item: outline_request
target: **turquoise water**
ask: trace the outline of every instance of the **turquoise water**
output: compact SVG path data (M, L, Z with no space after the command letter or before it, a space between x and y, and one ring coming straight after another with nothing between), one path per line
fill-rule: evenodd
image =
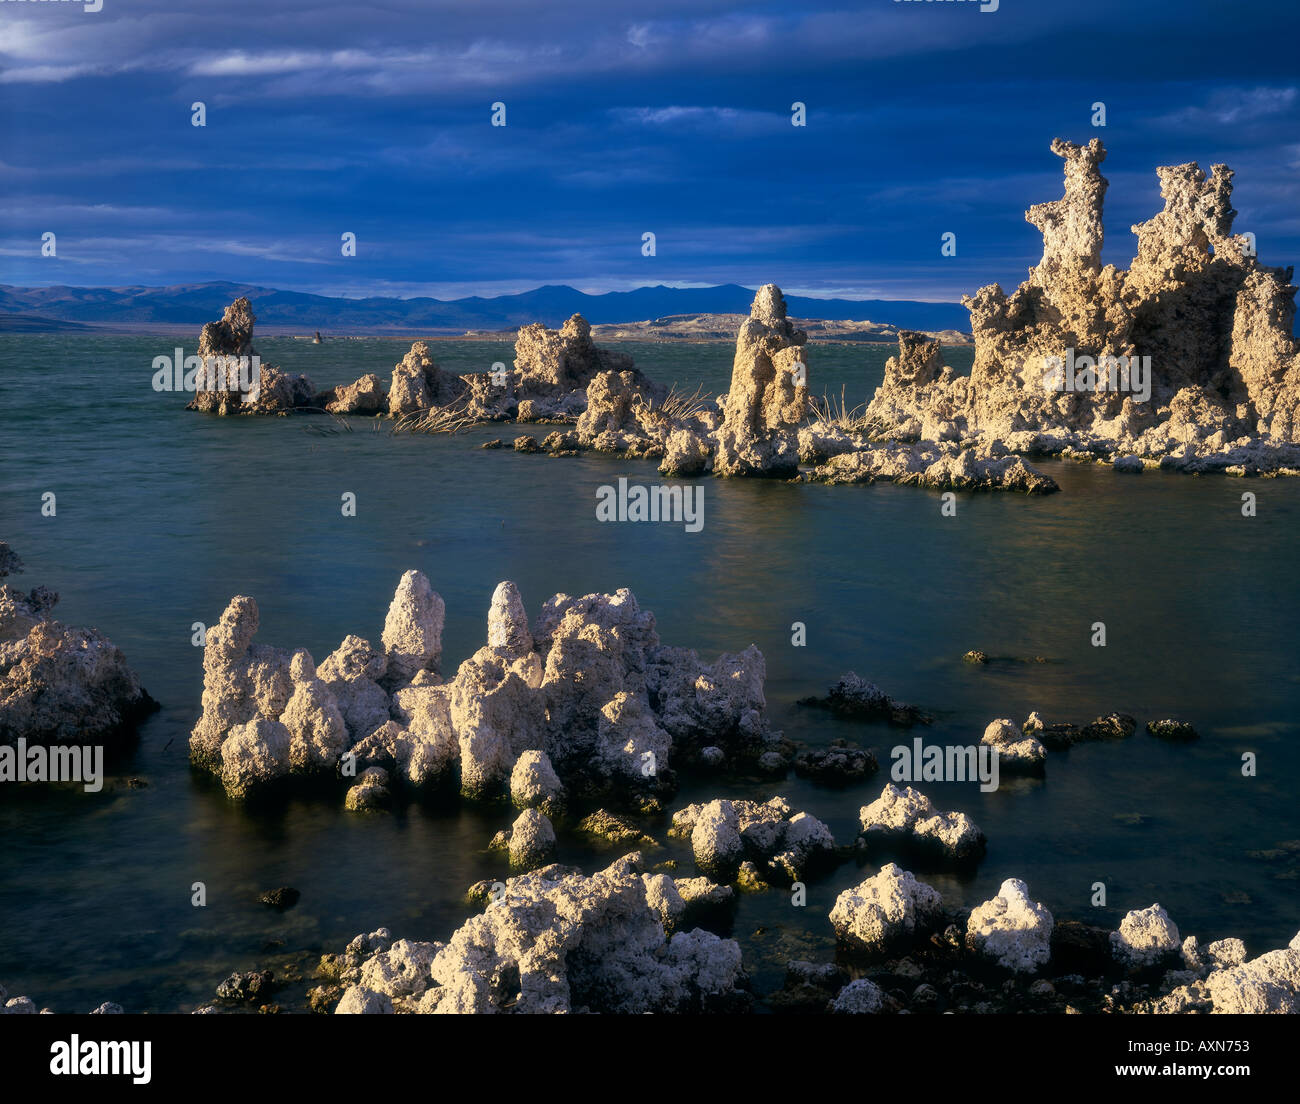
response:
M561 459L476 448L515 427L485 427L453 437L391 437L356 419L351 433L314 436L303 419L223 419L184 412L185 396L153 392L151 361L179 344L169 337L0 337L0 531L29 567L15 582L58 589L60 620L97 626L119 645L161 706L102 792L0 787L0 984L61 1011L84 1011L109 998L134 1011L184 1011L210 998L225 974L279 961L267 941L319 954L381 924L408 938L446 938L471 910L461 899L472 881L505 873L485 844L514 817L507 807L410 807L388 818L348 817L338 797L300 798L277 810L243 810L189 772L185 740L200 709L201 651L190 644L192 622L213 623L234 593L254 595L261 609L260 642L310 649L319 661L350 631L376 640L398 576L418 567L447 601L444 671L482 645L490 593L502 578L516 581L533 617L548 596L629 587L656 616L661 639L711 655L756 643L767 657L769 712L796 740L858 739L881 757L913 734L837 720L793 705L850 668L937 717L928 742L973 743L994 716L1082 721L1115 709L1135 715L1134 738L1052 754L1044 780L1008 780L991 795L962 784L924 786L941 807L969 811L990 838L988 855L972 875L913 867L955 903L975 905L1016 875L1058 916L1114 925L1126 910L1160 901L1187 935L1244 937L1253 953L1285 944L1300 926L1300 856L1268 861L1248 854L1300 836L1293 777L1300 766L1295 549L1300 481L1207 478L1041 463L1063 488L1055 496L959 495L956 518L941 517L938 494L894 486L844 487L705 479L705 528L596 523L596 488L621 476L653 481L654 465L595 455ZM865 875L851 863L809 886L804 910L780 892L742 898L733 924L760 991L777 983L785 958L831 955L828 913L836 894ZM308 373L320 387L391 369L407 346L382 339L325 342L259 338L263 360ZM884 772L860 788L833 791L794 777L777 785L686 781L673 808L710 796L785 796L851 840L859 807L879 794ZM654 378L720 392L730 376L731 348L723 345L623 345ZM809 356L812 385L862 402L878 383L888 349L816 345ZM452 372L481 371L512 356L508 344L438 343L434 357ZM1140 731L1146 720L1173 715L1193 721L1203 737L1192 745L1165 744ZM285 883L302 891L301 903L281 916L256 903L257 893ZM590 867L603 858L565 830L557 860ZM1050 664L961 664L971 647L999 656L1047 656ZM1258 494L1258 517L1240 516L1242 490ZM1108 647L1089 645L1093 621L1107 623ZM1258 777L1240 776L1244 751L1258 754ZM57 517L40 516L43 492L57 493ZM341 516L342 492L357 493L357 517ZM791 647L792 622L807 624L807 647ZM1108 907L1090 906L1095 881L1107 883ZM190 905L193 882L206 883L208 907ZM951 350L949 363L966 368L970 350ZM676 843L661 858L690 859Z

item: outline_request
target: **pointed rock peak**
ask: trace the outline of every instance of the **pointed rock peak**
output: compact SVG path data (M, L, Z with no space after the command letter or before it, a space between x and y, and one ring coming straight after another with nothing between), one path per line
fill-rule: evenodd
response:
M766 284L758 289L751 308L750 317L767 325L776 325L787 319L787 306L780 288L774 284Z
M581 314L575 313L566 321L561 330L562 335L569 337L587 338L590 333L590 325Z
M510 581L503 581L497 586L492 597L488 619L488 647L493 648L503 648L516 655L520 655L532 649L533 643L523 602L515 584Z
M422 670L436 670L442 651L441 637L445 618L445 605L442 599L432 588L426 576L418 570L407 570L400 579L385 621L382 637L388 672L394 680L408 681Z
M310 652L305 649L299 649L294 654L291 660L290 671L290 677L296 683L310 682L316 678L316 666Z
M246 297L239 297L226 308L223 315L223 321L230 323L239 323L251 326L255 321L255 316L252 311L250 300Z

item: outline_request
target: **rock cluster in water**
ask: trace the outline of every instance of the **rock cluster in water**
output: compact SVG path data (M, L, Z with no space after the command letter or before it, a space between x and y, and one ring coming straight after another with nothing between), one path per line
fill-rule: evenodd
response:
M307 379L263 366L255 402L229 391L199 393L191 407L218 412L272 413L319 406L335 414L400 414L449 410L470 422L500 419L573 424L525 450L568 456L587 448L658 460L664 475L778 476L838 484L886 480L934 488L1014 490L1047 494L1058 487L1024 458L1042 455L1105 460L1124 472L1151 466L1242 474L1300 471L1300 351L1291 335L1295 308L1292 270L1260 265L1252 236L1232 233L1231 170L1219 164L1207 175L1194 163L1158 168L1165 209L1136 227L1137 254L1127 271L1101 264L1104 148L1096 138L1083 147L1058 138L1051 149L1066 162L1064 197L1032 207L1025 216L1043 235L1043 257L1011 296L993 284L962 300L971 312L976 359L970 375L958 376L944 362L940 341L906 330L863 419L849 425L809 415L806 334L790 323L781 291L771 283L759 289L737 336L730 388L717 399L681 396L646 378L626 355L595 347L586 321L576 314L558 331L536 323L519 329L513 369L454 377L440 370L421 341L396 366L388 389L376 374L317 395ZM202 332L200 355L250 356L254 321L248 301L240 298Z
M976 357L970 376L959 376L944 364L939 343L913 333L900 333L900 348L867 411L882 434L926 448L945 442L1024 455L1054 454L1111 461L1121 471L1141 471L1147 464L1193 471L1225 470L1241 474L1300 467L1300 353L1292 336L1295 289L1291 271L1260 265L1252 236L1233 233L1232 170L1217 164L1208 175L1194 163L1157 168L1165 209L1132 230L1138 237L1136 256L1127 271L1101 263L1104 147L1097 138L1082 146L1057 138L1051 150L1065 161L1064 198L1032 207L1025 216L1043 235L1043 257L1011 296L993 284L962 300L971 312Z
M455 376L438 368L425 342L417 342L395 368L389 385L373 373L345 385L317 393L308 379L263 366L255 402L235 391L201 392L189 406L209 412L267 414L316 408L337 415L386 415L398 418L442 412L457 425L508 419L565 425L539 441L528 435L515 440L516 451L566 456L593 450L658 461L660 473L672 476L760 476L809 479L831 484L889 480L935 488L1006 489L1045 494L1057 485L996 442L969 449L950 441L910 443L873 440L865 433L809 420L806 333L792 325L781 290L770 283L758 289L749 316L739 328L729 391L718 398L683 396L646 377L627 355L595 346L587 321L575 314L557 331L535 322L518 330L513 368ZM200 353L233 356L251 354L254 318L246 298L229 306L224 320L204 327Z
M747 1011L751 999L738 943L701 929L666 932L660 909L671 912L680 899L666 904L658 879L640 872L640 855L634 852L589 877L555 866L506 880L499 903L492 903L453 933L446 943L393 940L386 928L356 938L341 956L326 956L321 971L338 995L336 1013L551 1013L585 1012L619 1014L725 1012Z
M229 795L240 799L295 775L339 775L353 782L347 806L361 810L386 806L393 785L419 789L455 786L468 797L486 797L510 789L518 805L555 811L568 798L586 799L610 794L635 807L653 807L675 788L674 766L717 755L734 766L783 771L793 750L765 721L763 656L754 646L704 664L692 650L661 645L653 618L628 590L577 597L555 595L531 625L516 587L507 581L497 586L488 613L487 642L446 680L440 673L444 604L421 572L409 571L400 580L378 644L350 635L318 667L309 653L255 644L259 613L252 597L236 596L206 636L202 713L190 737L191 760L220 777Z
M66 626L50 618L59 595L43 585L26 592L6 582L0 585L0 744L14 745L21 737L30 745L103 745L112 749L128 739L136 724L157 707L118 648L96 629ZM0 542L0 579L23 572L22 562L5 542Z
M958 1012L1280 1013L1300 1011L1300 934L1287 947L1250 959L1241 940L1226 939L1202 946L1195 937L1184 938L1159 904L1126 913L1117 931L1056 919L1020 879L1007 878L994 896L968 911L949 908L936 889L892 862L836 898L829 917L839 945L836 962L790 961L784 988L764 996L773 1010L862 1014ZM313 1009L341 1013L743 1012L753 1000L737 943L707 931L709 924L725 924L735 893L725 884L644 871L638 851L589 876L555 864L496 884L475 897L483 907L444 942L395 941L387 928L357 936L342 954L324 956L318 973L325 983L311 993ZM730 839L744 816L759 852L771 851L772 826L793 823L783 802L765 816L759 803L713 802L683 810L693 836L707 823L707 840ZM747 844L722 846L739 854ZM697 918L705 927L686 930Z
M684 400L676 394L663 395L625 371L604 373L592 380L586 391L586 406L572 430L551 432L539 445L532 439L524 450L569 455L588 449L659 461L659 472L671 476L761 476L805 479L833 484L889 480L934 488L1021 490L1030 494L1055 491L1057 485L998 442L968 449L955 442L907 443L874 440L863 430L846 429L815 419L809 422L806 334L790 323L782 291L770 283L758 289L749 316L738 331L729 392L717 399Z
M253 358L258 356L252 343L255 319L249 300L242 296L227 307L221 320L205 324L200 335L198 354L213 370L210 374L206 368L200 379L201 384L213 384L210 389L200 388L188 405L189 409L222 415L239 414L277 414L315 405L315 391L306 375L286 373L278 367L259 364L255 379L252 370ZM249 387L245 390L236 363L247 358ZM219 365L226 369L222 372L215 371Z

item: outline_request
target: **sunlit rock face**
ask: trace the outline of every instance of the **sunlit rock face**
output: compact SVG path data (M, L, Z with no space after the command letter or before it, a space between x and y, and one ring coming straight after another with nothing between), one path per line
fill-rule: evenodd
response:
M658 802L676 789L675 764L696 762L705 748L720 751L737 766L783 767L793 752L766 720L764 657L755 646L704 663L693 650L660 645L652 612L640 608L632 592L551 597L531 626L522 597L509 580L495 588L487 614L486 642L445 679L440 672L445 605L421 571L407 571L398 582L378 645L351 633L317 667L309 653L254 643L260 615L254 598L237 595L205 636L203 708L190 737L193 764L220 776L232 798L243 799L295 775L338 773L356 779L368 769L380 770L395 786L436 787L455 782L467 798L487 798L509 790L521 807L555 811L567 797L610 797L636 807Z
M1134 228L1138 252L1127 271L1101 263L1105 149L1097 138L1082 146L1058 138L1051 150L1065 162L1063 198L1033 206L1025 216L1043 235L1043 257L1012 295L993 284L962 300L971 312L976 357L970 376L957 376L943 362L938 344L906 332L868 411L884 435L906 441L999 443L1016 453L1091 454L1102 458L1145 457L1190 470L1293 467L1300 454L1300 354L1291 335L1296 288L1290 284L1292 269L1267 268L1257 260L1252 236L1233 233L1232 170L1217 164L1208 175L1194 163L1158 168L1164 209Z
M723 410L723 421L716 434L717 453L713 471L718 475L791 474L798 467L798 427L807 414L806 332L796 329L787 317L786 301L777 285L767 283L757 291L749 317L738 332L731 384Z

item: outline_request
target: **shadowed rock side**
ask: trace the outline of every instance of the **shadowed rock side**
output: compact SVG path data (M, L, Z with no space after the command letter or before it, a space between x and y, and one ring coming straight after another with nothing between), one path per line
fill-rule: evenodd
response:
M1101 265L1104 148L1097 138L1084 147L1058 138L1051 149L1066 162L1064 198L1032 207L1025 217L1043 233L1043 258L1010 297L993 284L964 299L972 317L976 359L970 376L958 376L944 364L939 344L916 334L900 334L900 349L867 411L882 435L909 442L960 442L980 449L1110 460L1119 470L1140 471L1147 464L1192 471L1225 470L1240 474L1294 469L1300 460L1300 357L1291 336L1296 288L1290 284L1293 269L1266 268L1255 258L1252 238L1232 234L1231 169L1217 164L1208 176L1194 163L1157 169L1165 209L1132 229L1138 238L1137 255L1127 271ZM1140 376L1149 364L1149 398Z
M128 740L137 722L157 708L120 652L106 637L93 628L68 627L49 617L59 595L43 585L26 592L8 583L0 586L0 744L13 745L21 738L31 745L102 745L111 750ZM0 579L23 572L22 560L0 541Z
M631 807L652 809L676 787L673 766L718 753L728 765L778 772L787 766L793 750L765 721L763 656L754 646L706 664L691 650L660 645L652 613L640 609L631 591L549 599L531 627L514 584L499 584L488 612L487 642L447 680L439 673L444 606L422 573L406 572L393 598L379 646L351 635L317 667L309 653L254 644L259 612L252 597L235 597L206 637L202 713L190 737L191 760L220 777L231 797L244 798L295 775L326 774L354 782L348 807L383 808L390 783L418 789L458 785L467 797L493 796L514 782L519 791L540 790L559 805L562 793L584 799L610 794Z

